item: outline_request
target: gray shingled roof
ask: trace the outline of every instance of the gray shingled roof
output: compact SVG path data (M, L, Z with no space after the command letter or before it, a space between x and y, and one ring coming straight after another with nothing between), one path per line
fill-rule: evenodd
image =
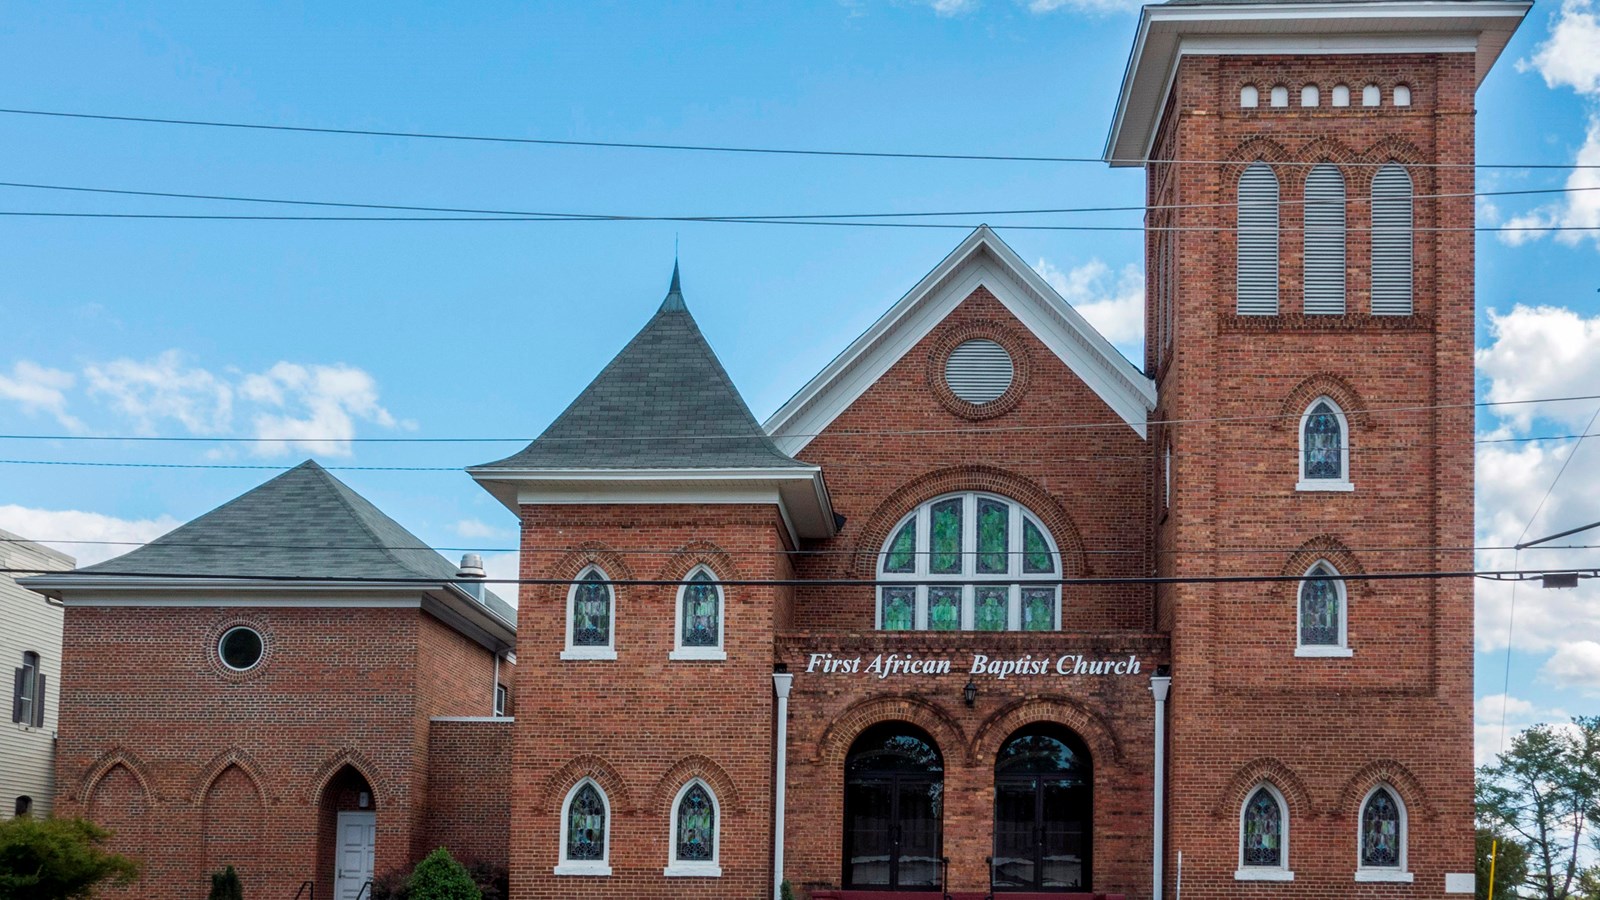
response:
M670 290L656 314L555 421L529 446L510 457L478 467L516 469L753 468L806 467L778 449L751 413L685 306L675 265Z
M185 576L242 574L284 577L328 576L379 579L456 579L458 568L314 461L310 460L127 554L76 571L97 574L168 573ZM486 606L510 623L516 623L516 610L486 590Z

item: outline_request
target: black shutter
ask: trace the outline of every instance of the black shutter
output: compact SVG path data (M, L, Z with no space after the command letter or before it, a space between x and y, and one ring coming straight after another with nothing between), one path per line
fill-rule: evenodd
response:
M25 668L16 668L14 672L13 715L13 723L23 722L23 700L25 692Z
M37 677L33 703L33 726L42 728L44 724L46 703L45 705L46 677L41 671Z

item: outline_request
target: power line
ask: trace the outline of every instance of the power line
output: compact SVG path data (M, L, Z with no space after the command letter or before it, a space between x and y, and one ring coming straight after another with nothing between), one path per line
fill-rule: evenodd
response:
M1146 159L1060 156L847 150L723 145L579 140L393 130L298 126L251 122L105 114L0 107L0 114L127 123L325 135L334 135L568 147L737 154L918 160L979 161L989 162L1175 164L1225 165L1248 163L1256 160L1152 160ZM1494 163L1435 163L1412 164L1431 168L1470 169L1598 169L1600 165L1534 163L1524 164ZM1381 166L1388 162L1351 162L1342 165ZM1321 163L1293 161L1273 164L1313 166Z

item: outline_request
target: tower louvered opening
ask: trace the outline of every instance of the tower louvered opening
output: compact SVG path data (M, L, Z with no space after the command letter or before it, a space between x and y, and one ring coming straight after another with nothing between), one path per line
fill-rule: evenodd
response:
M1241 175L1238 188L1237 235L1237 275L1236 294L1237 312L1241 315L1276 315L1278 307L1279 183L1270 166L1259 161L1248 167Z
M1413 311L1413 186L1410 176L1402 165L1391 163L1382 167L1374 177L1372 192L1372 314L1377 315L1410 315Z
M1013 361L1007 351L995 341L984 339L974 339L962 343L952 351L945 364L945 380L951 391L959 398L972 404L983 404L999 399L1009 388L1014 377Z
M1322 164L1314 167L1308 176L1305 187L1304 224L1304 312L1310 315L1343 315L1346 309L1346 195L1344 179L1338 168L1330 164Z

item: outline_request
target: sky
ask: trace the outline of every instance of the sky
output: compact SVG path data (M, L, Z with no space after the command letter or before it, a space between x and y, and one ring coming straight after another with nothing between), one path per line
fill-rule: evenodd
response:
M1028 232L1002 225L1044 219L986 214L935 219L964 228L905 229L645 222L482 223L201 221L0 217L0 433L259 438L266 441L157 443L0 440L0 459L226 465L236 469L91 468L0 463L0 528L47 541L90 563L124 548L68 540L148 540L311 456L330 466L442 466L448 471L342 471L339 476L435 547L484 549L495 574L514 573L515 518L458 470L508 454L539 433L648 318L664 293L677 247L689 306L758 418L765 418L982 221L988 221L1131 360L1142 361L1142 242L1137 232ZM798 4L38 3L12 4L0 24L0 108L325 127L628 142L1099 157L1136 22L1137 4L1117 0L820 0ZM9 183L343 202L628 215L778 215L1139 205L1143 173L1095 164L902 160L652 152L179 127L0 114L0 179ZM1479 198L1478 223L1533 229L1478 235L1478 395L1492 401L1600 394L1600 231L1544 231L1553 226L1600 226L1600 192ZM1502 709L1509 729L1600 710L1600 591L1593 580L1573 592L1480 583L1477 608L1477 743L1480 762L1500 748ZM1594 0L1540 1L1478 92L1478 156L1481 163L1600 165L1600 32ZM1477 544L1498 547L1600 519L1600 439L1480 443L1478 457ZM2 187L0 212L335 213L344 211ZM1485 407L1477 427L1486 440L1581 434L1597 411L1592 401ZM1483 169L1480 191L1600 186L1600 170ZM1596 566L1600 550L1482 551L1482 568ZM494 438L496 442L361 444L353 437ZM1138 226L1138 212L1051 221Z

